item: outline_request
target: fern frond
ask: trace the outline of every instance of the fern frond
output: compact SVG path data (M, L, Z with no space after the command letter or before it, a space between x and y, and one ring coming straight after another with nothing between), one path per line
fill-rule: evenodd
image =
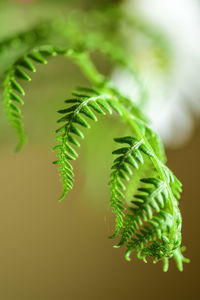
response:
M124 147L113 152L113 154L117 154L121 155L114 162L113 168L115 169L111 176L122 170L125 172L125 176L122 175L120 184L114 179L118 176L112 178L111 183L111 206L116 215L116 226L113 238L119 234L121 238L116 248L120 247L125 243L127 246L127 252L125 257L128 259L132 251L136 250L139 257L146 261L146 256L153 257L155 262L161 258L164 263L164 270L167 271L168 259L173 256L176 260L176 255L181 243L181 226L182 222L177 200L180 196L181 188L181 184L172 172L163 164L165 158L160 141L156 134L139 120L135 120L136 133L140 133L141 139L128 137L117 139L117 141L129 144L129 147ZM133 206L129 206L129 213L126 212L127 206L123 198L125 198L125 192L127 188L124 184L123 180L127 181L134 176L130 167L124 166L124 161L130 164L130 158L128 161L126 156L129 152L131 145L131 141L137 142L143 141L139 148L146 154L148 158L155 166L155 177L142 178L140 181L144 186L138 188L138 192L132 202ZM179 266L184 261L184 257L179 255ZM138 166L133 164L137 171ZM122 161L122 168L119 166Z
M31 78L29 72L36 72L36 68L33 62L36 62L42 64L47 64L46 56L55 56L58 54L62 54L67 51L62 48L55 47L49 46L41 46L40 48L35 48L25 55L16 61L16 62L8 71L6 77L4 81L4 95L3 99L4 107L5 112L11 124L17 133L18 139L18 144L15 150L17 153L21 149L25 141L25 135L24 128L22 120L22 113L20 107L22 105L24 105L24 101L22 100L22 96L24 96L25 92L19 80L31 81Z
M166 185L163 181L157 178L144 178L140 181L154 186L152 187L147 187L137 188L140 193L135 195L135 200L131 201L135 207L130 207L131 214L127 214L127 215L124 221L123 228L121 234L121 240L119 244L120 246L126 241L128 241L131 236L136 233L139 228L143 223L148 221L152 219L154 212L159 213L161 209L163 209L168 199L168 193Z
M168 265L168 260L170 257L174 257L180 270L182 270L182 262L189 262L180 254L181 234L181 225L182 221L176 198L173 204L173 209L171 209L169 200L171 195L170 194L169 187L164 181L159 178L153 177L155 178L144 178L140 181L145 184L145 186L137 189L139 193L135 195L135 199L131 203L135 206L129 208L130 213L127 213L123 221L120 234L121 238L119 243L116 248L121 247L125 242L127 245L127 249L125 258L130 261L130 254L135 250L136 250L138 257L146 262L146 257L153 257L155 262L162 259L164 264L163 267L164 271L167 271ZM169 169L168 171L173 179L174 186L179 186L179 182Z
M74 98L64 101L68 104L71 104L71 106L65 109L57 111L64 116L59 119L57 123L65 123L55 131L60 134L57 138L60 144L56 146L52 149L58 151L57 156L59 159L53 163L60 165L59 169L61 178L63 185L63 192L59 200L62 201L69 190L72 189L74 179L73 168L70 161L75 160L78 156L77 152L74 150L73 146L80 147L80 142L74 137L84 138L84 133L77 126L81 126L84 128L90 128L90 124L88 122L85 117L93 121L97 121L96 113L104 115L107 113L111 115L113 110L119 114L121 114L120 108L116 104L112 99L110 95L105 93L101 93L96 89L83 88L79 88L78 91L73 92Z
M117 138L113 139L117 142L121 144L128 144L128 147L123 147L112 152L114 154L119 155L114 161L112 168L114 171L110 174L111 179L109 183L111 187L111 197L110 201L112 210L116 215L116 225L114 234L110 237L112 238L116 237L123 225L123 219L124 215L123 210L125 209L123 200L121 199L125 198L126 185L123 183L127 183L133 174L132 169L138 169L140 164L144 163L143 157L141 153L142 152L148 155L152 155L148 150L144 144L144 139L139 140L139 139L133 137L127 136L128 137Z
M115 139L115 141L123 146L112 153L118 157L114 160L109 182L111 193L110 206L116 217L116 225L113 237L119 236L120 240L116 248L125 244L127 248L126 259L129 260L131 252L136 251L139 258L146 261L146 257L153 257L154 261L163 260L165 272L168 267L168 258L173 257L176 261L178 268L182 271L182 263L189 261L182 255L181 240L181 228L182 220L178 205L181 191L181 184L174 174L165 166L166 158L163 146L157 134L146 125L147 121L142 112L141 105L137 106L132 100L120 93L116 87L103 75L99 73L90 58L89 54L100 47L100 51L108 55L111 60L129 70L134 77L140 93L139 98L143 99L145 95L145 88L138 72L130 66L130 57L121 40L110 39L101 32L101 23L89 35L90 27L82 30L82 21L77 24L71 20L66 21L62 20L60 24L56 22L43 27L36 28L18 36L20 44L24 42L25 46L19 53L14 55L16 62L10 61L4 83L4 107L10 121L17 132L19 142L15 150L19 151L25 141L25 137L20 106L24 104L22 97L25 93L20 80L31 81L31 73L36 71L35 63L46 64L49 56L55 56L59 54L63 54L73 59L80 67L90 81L94 84L96 88L78 88L71 99L66 100L67 107L58 111L62 117L57 121L62 126L56 130L58 144L53 148L58 159L53 163L59 165L60 176L63 184L63 191L59 201L63 200L68 191L73 188L74 176L72 161L79 157L76 147L80 147L80 139L84 138L84 129L90 128L91 121L97 121L97 114L101 115L110 114L114 111L119 115L121 120L129 127L133 135ZM152 35L148 28L135 22L136 28L153 41L152 45L159 43L159 35ZM56 47L51 42L49 46L44 46L44 42L51 32L58 35L58 40L68 47ZM0 55L3 48L16 43L12 38L0 43ZM126 22L131 28L134 24L128 18ZM130 195L135 197L130 204ZM107 24L108 17L102 23Z
M17 104L23 105L24 103L20 96L17 94L25 95L24 91L21 86L17 82L14 77L14 71L10 70L4 81L4 96L3 100L4 108L6 114L11 124L16 131L18 136L18 144L16 147L15 151L18 152L21 148L23 145L25 141L25 135L23 126L21 110Z

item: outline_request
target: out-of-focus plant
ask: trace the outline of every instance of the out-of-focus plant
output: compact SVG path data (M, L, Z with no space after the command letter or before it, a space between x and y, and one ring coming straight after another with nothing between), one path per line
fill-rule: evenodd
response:
M199 99L200 89L199 71L200 69L200 43L199 39L200 17L200 4L199 0L179 0L175 1L171 0L127 0L123 2L123 8L130 16L139 17L146 22L138 26L145 35L138 35L137 32L131 33L124 27L130 54L130 64L136 65L138 71L148 93L148 96L144 106L144 110L150 120L151 124L155 131L159 133L166 146L171 148L183 146L191 137L195 123L195 119L200 117L200 103ZM137 86L132 79L132 77L126 70L122 71L117 67L113 73L113 79L123 93L129 96L134 97L137 90ZM162 31L162 35L158 34Z
M138 17L132 18L115 6L102 10L92 10L86 13L82 10L69 13L67 18L58 18L41 24L1 41L0 46L0 60L4 60L4 56L10 57L1 72L3 80L3 101L4 109L8 118L18 135L18 143L16 151L21 149L25 141L25 136L22 118L21 107L24 103L22 97L25 93L23 87L23 80L31 82L31 72L35 72L38 64L46 64L50 58L62 55L77 64L91 83L91 86L83 88L79 87L72 94L72 98L65 100L66 106L58 111L61 116L57 123L62 125L56 129L57 145L52 149L57 152L58 159L53 163L58 165L63 186L63 192L59 200L63 200L69 190L73 188L74 175L72 163L78 156L76 147L80 147L81 141L86 134L85 129L90 128L92 121L97 121L97 115L112 115L119 118L127 129L128 135L114 139L121 146L112 152L116 157L113 164L109 182L111 194L110 205L116 216L116 224L114 233L111 237L121 237L116 248L126 245L127 249L125 257L130 261L130 254L135 250L139 259L146 261L146 257L153 257L154 261L162 260L164 265L163 270L167 271L169 258L174 257L180 272L183 268L183 262L189 262L182 254L184 249L181 245L181 232L182 220L178 205L181 189L181 184L174 174L166 167L166 158L160 137L149 127L146 117L142 113L147 94L144 84L136 67L130 64L130 54L128 50L127 38L124 34L124 28L148 41L151 53L159 62L162 66L167 67L169 56L166 39L154 28L144 22ZM109 58L114 66L119 66L130 73L137 87L137 101L122 94L109 78L100 73L95 66L91 57L95 51Z

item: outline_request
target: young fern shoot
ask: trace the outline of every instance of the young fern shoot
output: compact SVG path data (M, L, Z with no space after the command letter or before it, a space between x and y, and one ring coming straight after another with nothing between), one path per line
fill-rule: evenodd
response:
M79 156L72 146L80 146L75 136L83 139L84 135L78 126L89 128L91 127L85 118L97 121L96 113L105 114L105 112L111 114L113 108L118 114L118 115L128 123L136 136L128 136L120 138L115 138L115 142L128 145L113 151L113 154L118 156L114 161L112 168L111 179L109 183L111 190L110 206L116 215L116 224L114 233L111 238L120 236L120 241L116 248L126 244L127 248L125 258L130 261L129 255L135 250L139 258L146 262L146 257L153 257L155 262L162 259L164 264L163 270L167 272L168 260L170 257L174 257L180 270L182 270L182 263L189 261L182 256L181 239L181 225L182 221L178 205L178 200L181 190L181 184L175 176L163 163L157 156L158 155L164 162L163 148L158 136L151 130L146 125L143 121L132 115L121 102L121 95L106 87L95 89L81 89L86 93L74 92L74 98L64 101L72 106L58 112L65 115L58 122L64 122L63 126L59 128L56 132L61 134L57 138L61 143L53 148L58 151L59 159L54 163L60 165L61 176L63 183L63 193L60 199L62 201L68 190L72 188L74 179L73 168L70 161L75 159ZM137 170L143 167L145 161L143 156L147 157L152 163L152 168L156 169L156 176L151 178L141 178L140 182L143 186L138 188L138 194L134 195L135 199L131 202L131 206L126 204L125 194L129 180Z
M112 152L115 157L111 171L109 184L111 193L110 204L112 211L116 216L114 233L111 238L119 237L119 241L115 248L126 246L125 259L130 260L131 253L135 251L139 259L146 262L148 257L152 257L155 263L159 260L163 260L163 270L167 271L169 258L174 258L180 271L183 269L183 262L190 262L182 254L184 249L181 245L181 232L182 220L178 204L181 191L181 183L165 164L166 158L163 146L157 134L147 125L140 106L136 106L133 101L120 93L107 78L98 72L90 59L89 50L76 44L64 47L52 44L46 45L46 36L45 43L27 50L12 64L4 75L4 109L11 124L16 130L19 140L16 150L20 150L24 143L25 137L20 106L24 104L22 97L25 93L23 87L17 80L31 81L30 72L36 72L34 62L46 64L48 56L54 56L61 54L71 59L77 64L92 83L93 87L89 88L80 88L73 92L73 97L65 101L67 106L58 111L61 117L57 122L62 125L56 131L56 139L58 143L53 149L58 159L52 163L59 165L60 176L63 186L63 192L59 199L60 203L64 199L68 191L73 188L74 176L72 161L76 160L78 156L77 148L79 148L84 137L83 128L89 129L93 121L97 121L98 115L111 115L114 111L130 130L130 136L118 137L114 139L121 147ZM131 203L126 195L132 193Z

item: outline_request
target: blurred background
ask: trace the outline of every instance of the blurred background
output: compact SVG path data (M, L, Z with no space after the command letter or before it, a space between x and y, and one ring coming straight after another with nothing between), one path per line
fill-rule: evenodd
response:
M1 190L0 213L0 300L45 300L136 299L179 299L198 298L199 290L199 253L198 222L200 205L198 200L200 133L199 110L200 105L199 82L200 43L199 39L200 5L198 1L177 1L176 6L172 1L140 0L116 1L88 0L70 1L14 0L4 1L0 0L0 41L49 18L66 17L75 9L82 9L90 19L90 10L104 11L109 5L119 6L121 10L142 18L149 36L150 27L163 33L165 44L162 39L163 55L158 54L160 38L157 38L156 47L138 34L134 36L119 24L111 29L123 32L129 54L133 53L132 63L137 69L144 83L146 101L144 107L152 125L159 132L165 143L167 149L168 165L183 183L183 193L180 204L183 220L183 245L187 246L186 257L191 258L191 263L184 266L184 271L180 273L172 260L168 272L163 274L161 262L155 265L150 261L146 264L134 257L130 263L123 258L124 250L111 247L117 242L106 238L111 234L114 224L114 217L109 208L109 188L107 184L112 161L113 137L124 133L124 128L114 119L101 118L90 130L80 152L80 157L75 165L76 179L74 190L69 193L67 199L59 205L57 201L61 191L57 169L51 162L55 159L55 154L50 150L55 143L54 133L58 116L56 110L63 108L63 102L75 87L89 84L76 65L65 58L57 57L50 60L47 66L38 65L37 72L33 74L31 83L24 84L26 92L23 113L28 142L19 154L12 154L16 138L1 109L0 116L0 142L0 184ZM113 80L124 91L130 95L138 83L131 81L129 74L98 53L94 53L93 58L98 69ZM6 67L2 63L1 72Z

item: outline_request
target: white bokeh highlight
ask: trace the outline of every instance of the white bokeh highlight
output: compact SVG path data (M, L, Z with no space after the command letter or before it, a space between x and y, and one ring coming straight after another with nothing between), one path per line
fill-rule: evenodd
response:
M181 146L189 140L194 126L194 117L200 115L200 1L194 0L127 0L124 8L130 13L132 10L134 14L139 14L146 22L158 27L159 31L168 39L172 50L172 59L170 72L164 76L157 76L152 66L146 70L142 64L141 76L148 91L149 98L145 107L145 111L151 122L152 127L159 133L166 145L173 147ZM118 69L113 72L113 80L123 92L130 96L137 102L137 91L136 84L129 73Z

